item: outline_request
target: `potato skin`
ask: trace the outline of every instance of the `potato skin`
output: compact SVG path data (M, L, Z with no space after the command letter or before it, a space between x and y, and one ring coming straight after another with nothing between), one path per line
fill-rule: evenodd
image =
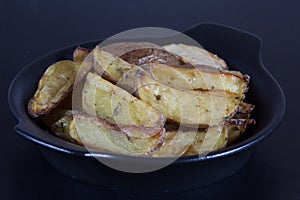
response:
M118 57L131 64L140 66L144 66L150 63L159 63L178 66L186 65L190 65L188 63L184 63L183 59L179 56L171 53L167 51L160 46L156 44L147 42L123 42L119 43L115 43L107 45L108 46L101 47L101 49L111 54L115 57Z
M41 78L39 82L37 90L34 95L31 99L28 104L28 113L33 117L38 117L47 114L56 107L57 107L60 102L64 100L64 99L69 93L72 90L79 66L79 64L75 62L69 60L60 61L55 63L47 68L47 69Z
M141 99L161 112L167 119L189 126L197 126L202 125L213 126L220 125L225 119L234 115L241 101L245 96L242 94L231 93L226 91L192 91L175 89L160 83L156 81L142 72L138 72L136 82L137 96Z
M179 66L184 67L182 66L188 67L192 67L192 65L188 63L185 63L181 57L171 53L163 49L155 48L143 48L139 49L133 50L122 55L120 58L126 61L131 64L134 64L140 66L146 67L151 63L157 63L170 65L175 66Z

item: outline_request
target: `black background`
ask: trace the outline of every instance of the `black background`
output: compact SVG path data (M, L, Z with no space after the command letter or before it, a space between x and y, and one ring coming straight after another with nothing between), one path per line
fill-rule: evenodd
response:
M300 134L298 129L300 94L299 96L300 38L300 1L229 0L203 1L184 1L180 0L166 1L146 1L142 0L126 1L50 0L14 0L12 1L0 1L0 79L1 103L0 128L1 132L0 145L0 199L79 199L95 197L99 199L132 199L146 197L170 199L280 199L300 199ZM281 84L286 94L288 104L285 118L275 133L260 145L246 166L236 174L220 182L199 190L177 193L151 194L120 192L78 182L62 175L49 165L35 146L16 135L13 129L17 122L9 111L7 100L7 92L9 84L18 71L34 59L50 51L72 44L97 39L103 39L116 33L132 28L150 26L155 26L169 28L180 31L202 22L215 22L233 26L253 33L263 38L262 56L264 64Z

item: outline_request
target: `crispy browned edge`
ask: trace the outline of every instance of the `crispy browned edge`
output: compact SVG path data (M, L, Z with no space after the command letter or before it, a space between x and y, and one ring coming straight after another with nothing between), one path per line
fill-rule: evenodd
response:
M59 101L55 102L56 103L51 102L51 106L48 107L48 109L45 109L42 111L35 113L32 108L33 102L35 100L35 96L32 97L29 102L27 107L28 111L28 113L29 113L31 117L37 118L38 117L49 113L59 105L68 95L72 90L74 85L74 84L75 83L71 84L67 91L63 92L62 95L61 99ZM43 75L40 80L45 76Z
M238 75L234 73L230 73L230 71L225 71L219 70L213 69L215 70L210 70L211 67L209 66L202 65L202 68L198 66L199 67L191 66L179 66L173 65L169 67L180 68L185 68L189 70L196 70L211 74L216 74L218 73L230 76L233 76L245 82L246 86L243 92L244 93L246 93L247 92L249 88L248 86L250 82L250 76L246 74L242 74L242 76ZM197 90L196 88L195 90ZM201 88L200 90L202 90Z

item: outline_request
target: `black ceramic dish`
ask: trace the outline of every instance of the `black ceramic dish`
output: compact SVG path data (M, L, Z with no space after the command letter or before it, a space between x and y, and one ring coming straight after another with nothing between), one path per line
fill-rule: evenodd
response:
M12 112L20 122L15 128L19 135L37 144L43 154L53 166L65 174L74 178L108 187L129 190L156 190L160 191L175 190L181 190L200 187L215 182L231 175L241 168L248 160L252 154L256 145L273 132L283 118L286 104L284 94L279 84L263 66L260 56L261 40L254 35L228 27L214 24L202 24L184 32L189 36L196 40L207 49L217 54L227 62L229 66L233 66L238 70L251 76L250 90L247 94L247 101L256 104L253 116L258 123L247 131L244 138L237 144L230 146L201 158L197 156L182 157L170 165L160 170L148 173L138 174L127 173L114 170L98 162L94 157L117 160L121 163L132 162L132 161L146 164L152 159L144 158L134 158L126 156L104 153L98 153L92 154L82 147L67 142L45 132L36 121L29 117L26 109L27 103L33 94L41 75L47 66L61 59L70 59L76 45L50 53L36 60L23 69L14 79L9 90L8 99ZM101 41L79 44L85 47L92 48ZM160 162L160 158L156 158L154 162Z

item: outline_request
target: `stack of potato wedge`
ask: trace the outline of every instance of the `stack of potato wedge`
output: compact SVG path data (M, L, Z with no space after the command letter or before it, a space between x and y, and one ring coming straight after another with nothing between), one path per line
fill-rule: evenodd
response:
M136 156L167 157L173 157L193 155L203 155L221 149L238 141L249 125L254 124L254 120L250 118L254 105L244 102L249 83L250 77L238 71L230 71L225 61L217 56L199 47L182 44L172 44L164 46L143 42L129 42L125 43L115 43L103 47L97 46L91 51L81 47L75 49L73 55L73 61L67 60L59 61L48 67L39 82L37 90L28 103L28 113L35 118L39 118L51 133L69 142L83 145L89 149ZM80 98L75 105L74 94L72 100L72 92L76 92Z

